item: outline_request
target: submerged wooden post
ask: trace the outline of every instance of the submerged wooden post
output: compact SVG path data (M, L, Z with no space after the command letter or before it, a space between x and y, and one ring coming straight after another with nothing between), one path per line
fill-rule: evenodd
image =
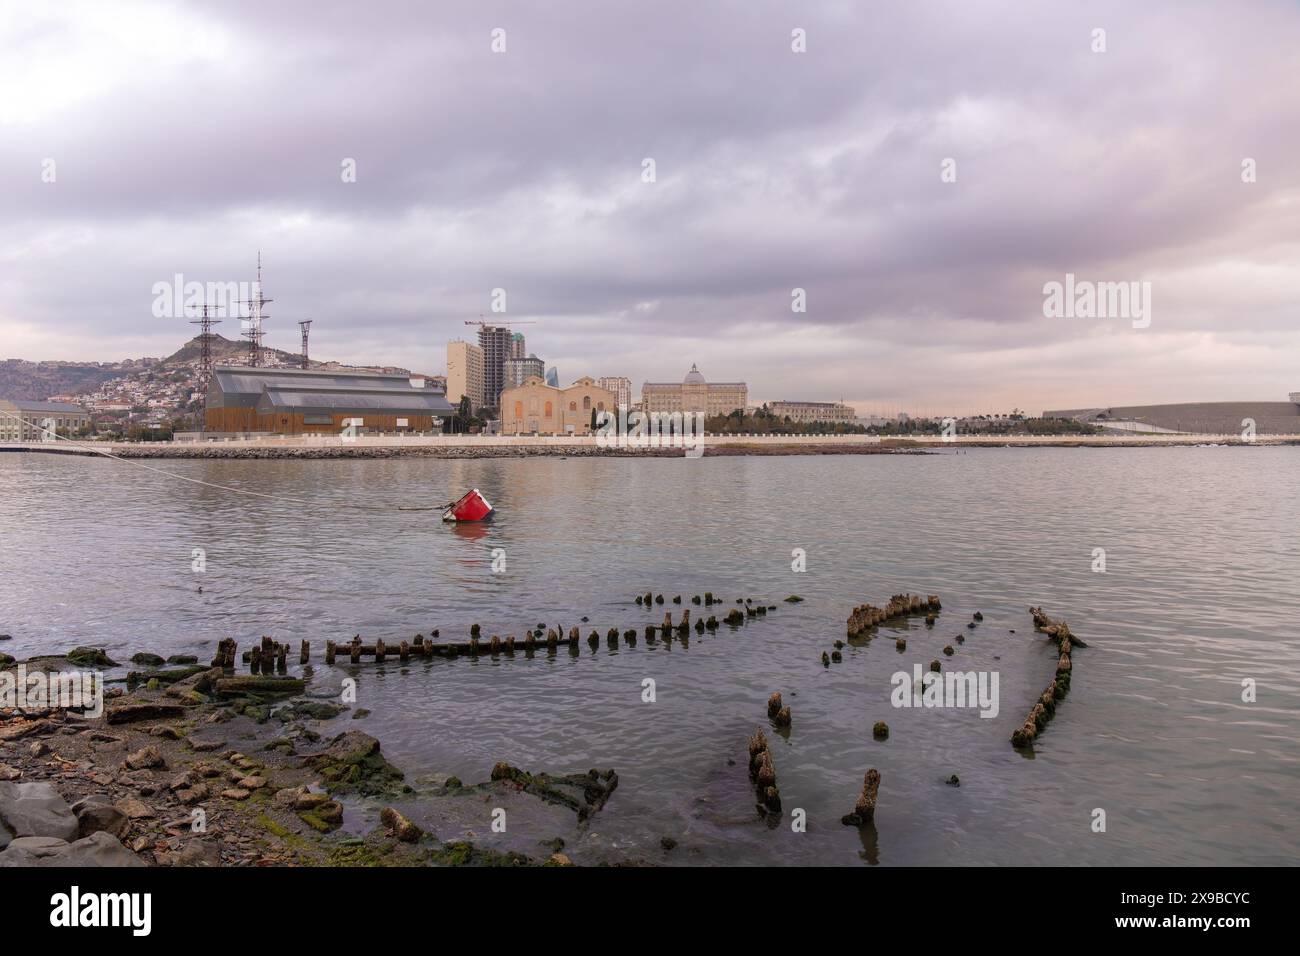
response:
M845 815L842 819L843 825L852 825L861 826L873 822L881 776L875 768L870 768L864 776L863 787L852 813Z

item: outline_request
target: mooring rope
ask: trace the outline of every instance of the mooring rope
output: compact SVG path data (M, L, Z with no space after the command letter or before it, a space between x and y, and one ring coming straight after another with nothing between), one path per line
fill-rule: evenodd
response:
M81 442L61 435L41 424L1 411L0 416L23 423L37 429L44 435L50 436L54 441L61 441L113 460L136 466L163 476L219 490L266 499L283 501L298 504L313 504L308 500L292 496L260 492L210 482L158 468L139 460L118 455L104 449L94 447L92 443ZM390 506L343 503L335 507L369 511L385 511L394 510ZM453 503L440 506L396 506L396 511L443 511Z

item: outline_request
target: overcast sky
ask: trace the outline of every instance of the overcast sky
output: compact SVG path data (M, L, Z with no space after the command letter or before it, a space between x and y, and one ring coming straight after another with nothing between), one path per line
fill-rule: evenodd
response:
M1295 3L799 2L391 2L42 3L0 0L0 358L106 360L171 353L194 331L182 318L153 316L154 284L180 273L193 282L251 280L260 248L270 305L266 344L296 350L298 319L312 317L315 357L443 371L447 339L472 336L478 315L521 321L530 349L570 380L585 374L676 382L694 362L709 379L748 381L752 399L847 399L862 411L969 412L1189 400L1281 400L1300 387L1300 11ZM1150 327L1123 318L1045 318L1043 286L1069 273L1084 281L1151 282ZM506 315L491 314L494 288L506 289ZM806 290L807 312L791 311L794 288ZM805 30L806 52L792 51L794 29ZM504 30L505 52L493 52L493 29Z

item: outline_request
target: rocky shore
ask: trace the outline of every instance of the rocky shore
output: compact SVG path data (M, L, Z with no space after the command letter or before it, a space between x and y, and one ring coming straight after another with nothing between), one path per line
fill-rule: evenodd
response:
M683 458L682 448L619 449L587 445L438 445L226 446L218 444L141 444L114 445L110 453L116 457L139 459L299 459L305 460L422 458L445 459L554 458L646 458ZM704 456L868 455L885 454L925 454L925 449L882 443L868 444L704 444ZM94 456L101 454L88 445L84 448L72 447L27 449L34 452Z
M0 866L133 866L572 865L565 845L581 838L583 823L613 795L618 781L613 769L551 775L497 763L488 780L472 785L442 774L413 781L384 757L379 739L349 725L367 714L331 698L307 695L301 677L233 676L230 670L180 661L131 674L124 687L113 685L105 693L103 714L93 718L59 707L0 708ZM55 673L78 666L115 667L103 652L81 647L72 653L22 662L27 672ZM487 833L494 813L508 814L522 850L436 834ZM0 660L7 674L18 675L16 661Z

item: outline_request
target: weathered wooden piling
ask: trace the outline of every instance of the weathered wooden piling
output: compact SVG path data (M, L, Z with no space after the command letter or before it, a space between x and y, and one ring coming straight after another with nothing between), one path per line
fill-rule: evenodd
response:
M847 622L847 633L850 638L870 628L892 620L920 613L932 614L940 609L941 605L937 595L930 595L924 599L916 595L898 594L892 596L884 609L870 604L860 605L852 609Z
M755 785L758 800L756 807L760 814L779 813L781 809L780 795L776 785L776 776L774 764L765 735L761 729L750 736L748 743L749 759L749 774Z
M310 646L308 641L302 639L300 649L300 664L305 665L309 663L310 655Z
M337 646L334 641L326 641L326 647L325 660L327 665L333 665L335 662Z
M1068 624L1063 620L1054 620L1043 613L1041 608L1030 607L1030 611L1036 630L1044 633L1058 645L1059 653L1054 678L1032 706L1022 726L1013 732L1011 742L1017 748L1029 747L1055 714L1057 703L1065 698L1069 692L1072 673L1072 649L1087 646L1071 634Z
M783 706L780 692L773 692L770 696L767 705L767 714L769 718L774 718Z
M863 787L853 811L842 818L843 825L861 826L873 822L876 808L881 777L879 773L875 768L870 768L864 776Z

